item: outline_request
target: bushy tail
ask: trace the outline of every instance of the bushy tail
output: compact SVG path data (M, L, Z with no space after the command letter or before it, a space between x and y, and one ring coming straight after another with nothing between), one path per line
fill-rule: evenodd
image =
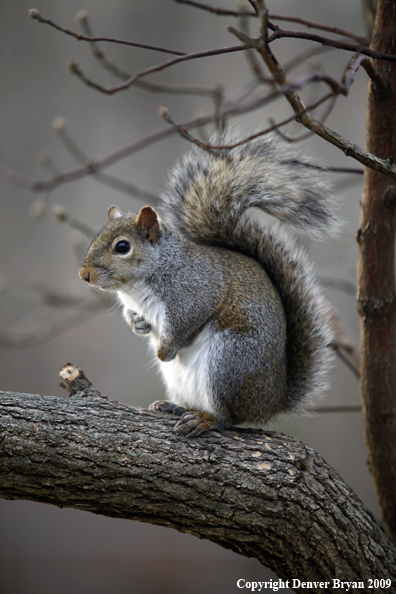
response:
M167 192L164 196L164 217L184 234L198 242L227 247L248 254L260 262L280 294L286 315L288 343L288 392L285 410L302 408L325 387L325 373L332 357L330 346L331 334L326 318L326 308L312 274L311 265L303 251L279 223L262 226L252 212L244 214L254 206L282 222L315 238L336 233L339 226L332 198L322 175L311 164L309 160L296 157L284 142L267 136L236 148L213 153L197 148L185 156L172 172ZM220 142L231 143L234 139L221 137Z

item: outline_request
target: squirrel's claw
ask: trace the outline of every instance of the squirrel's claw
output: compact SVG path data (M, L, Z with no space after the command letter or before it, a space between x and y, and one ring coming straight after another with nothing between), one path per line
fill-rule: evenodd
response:
M175 426L174 430L176 433L184 435L188 437L195 437L206 431L214 429L218 424L218 420L210 413L190 411L192 412L185 412L182 417Z
M167 412L179 416L181 416L187 412L186 409L174 403L167 401L156 401L149 406L149 410L161 412Z

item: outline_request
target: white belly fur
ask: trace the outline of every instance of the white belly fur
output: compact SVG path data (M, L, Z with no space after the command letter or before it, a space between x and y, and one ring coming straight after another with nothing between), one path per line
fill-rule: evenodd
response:
M189 347L183 349L176 355L175 359L169 362L162 362L157 359L167 390L169 400L184 407L213 413L213 408L209 390L208 375L209 353L214 339L210 335L209 329L204 329ZM154 296L146 286L141 285L128 288L128 292L120 291L118 293L121 303L127 308L143 316L152 325L152 330L149 334L154 351L156 353L158 337L164 326L166 314L165 306L159 299ZM139 304L144 301L144 308Z
M195 410L210 412L214 412L209 391L208 372L209 352L212 344L212 340L208 330L204 329L197 337L190 346L181 350L173 361L167 362L160 362L160 369L166 385L168 394L168 399L186 408L191 408Z

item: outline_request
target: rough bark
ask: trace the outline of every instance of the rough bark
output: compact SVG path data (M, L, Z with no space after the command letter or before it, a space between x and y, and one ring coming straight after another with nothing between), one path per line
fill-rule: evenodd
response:
M395 281L395 223L396 185L387 176L366 167L360 226L358 235L359 249L359 285L358 300L361 323L361 389L363 404L364 422L369 461L386 529L395 539L396 535L396 316ZM396 63L376 61L372 63L383 82L380 89L372 80L369 86L367 124L367 151L392 162L396 155ZM396 0L379 0L374 28L372 49L396 55Z
M178 436L171 430L177 420L170 415L135 409L107 399L90 390L90 395L61 398L0 392L0 496L9 499L25 499L80 509L113 517L132 519L166 526L210 540L243 555L257 558L284 579L299 579L303 581L364 580L366 587L368 578L393 579L393 586L386 592L396 592L396 546L337 473L309 446L284 435L258 430L238 430L208 433L194 440ZM301 592L323 592L319 587L305 587Z

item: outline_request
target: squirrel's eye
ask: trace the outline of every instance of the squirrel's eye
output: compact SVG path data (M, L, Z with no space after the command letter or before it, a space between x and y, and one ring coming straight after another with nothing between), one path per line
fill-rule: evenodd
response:
M129 252L131 248L131 244L129 241L125 240L120 240L115 244L114 248L114 252L120 254L125 254Z

